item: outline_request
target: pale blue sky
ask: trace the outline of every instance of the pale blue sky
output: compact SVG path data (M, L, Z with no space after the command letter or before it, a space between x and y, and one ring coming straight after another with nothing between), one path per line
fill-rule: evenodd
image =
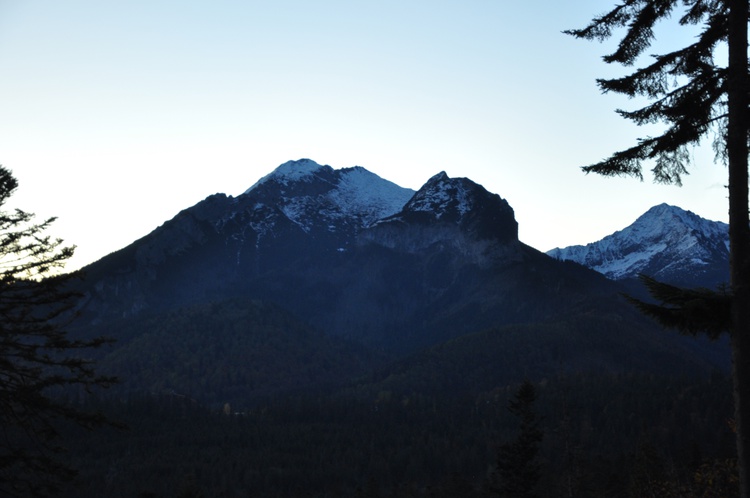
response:
M359 165L400 185L417 189L431 176L443 170L453 177L468 177L508 200L515 211L521 240L541 250L591 242L625 226L660 201L675 204L710 219L726 221L726 168L713 164L709 146L695 153L696 164L682 189L628 179L605 179L580 173L579 166L597 161L649 133L616 116L613 109L636 105L620 97L599 95L594 78L622 74L621 68L608 67L599 59L613 46L576 40L560 33L563 29L581 27L613 4L599 0L541 1L466 0L332 1L0 0L0 163L13 171L21 183L13 204L43 216L59 216L55 233L79 248L71 267L82 266L126 245L216 191L237 196L284 161L306 157L337 168ZM660 38L680 44L677 29Z

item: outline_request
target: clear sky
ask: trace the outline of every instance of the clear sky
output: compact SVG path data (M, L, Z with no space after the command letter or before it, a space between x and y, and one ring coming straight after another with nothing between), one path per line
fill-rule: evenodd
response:
M511 2L499 0L312 0L180 0L0 0L0 164L12 170L21 184L12 204L42 216L58 216L55 234L79 247L69 269L87 264L140 238L184 209L219 191L235 197L286 160L306 158L337 168L359 165L402 186L416 189L440 170L452 177L467 177L508 200L515 211L521 240L541 250L595 241L631 223L651 206L666 201L709 219L727 221L726 167L713 163L710 143L695 152L695 164L681 188L627 178L603 178L583 174L578 167L598 161L649 133L614 114L616 107L633 108L639 103L599 92L594 78L625 74L623 68L606 66L601 59L614 45L576 40L560 31L581 26L613 5L610 1L588 0ZM694 36L667 22L657 36L661 42L681 44Z

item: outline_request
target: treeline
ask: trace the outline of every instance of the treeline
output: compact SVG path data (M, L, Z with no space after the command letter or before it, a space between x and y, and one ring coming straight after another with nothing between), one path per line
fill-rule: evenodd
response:
M89 401L89 408L98 408L128 425L128 430L71 431L67 438L72 462L81 470L77 484L67 495L73 497L216 497L487 496L495 468L497 446L515 437L517 422L506 407L517 386L502 386L477 395L431 394L382 392L361 397L354 392L291 398L261 404L237 414L229 404L219 411L177 395L133 396L126 400ZM725 374L701 380L631 375L569 377L538 382L536 406L544 433L539 460L542 471L537 490L539 496L601 497L670 496L704 496L690 493L710 480L712 487L733 482L733 448L731 386Z

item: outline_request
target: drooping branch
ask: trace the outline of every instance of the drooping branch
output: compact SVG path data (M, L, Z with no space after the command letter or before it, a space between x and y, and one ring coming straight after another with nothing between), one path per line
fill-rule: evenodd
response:
M726 68L715 66L714 55L717 45L727 39L727 9L724 2L691 0L682 2L688 10L680 19L680 25L693 25L703 22L705 26L695 42L681 49L662 55L655 56L652 63L620 78L596 80L603 93L612 92L632 97L643 96L653 101L636 111L617 110L618 114L639 125L664 123L667 127L660 135L639 139L637 145L615 153L606 159L582 168L584 172L613 176L625 175L643 179L642 168L645 161L654 161L652 171L655 182L680 185L690 163L688 148L697 145L713 128L725 130L726 106ZM653 37L653 28L659 20L669 17L678 3L672 0L652 1L624 1L606 15L597 18L587 27L581 30L570 30L565 33L584 39L602 39L611 35L614 28L626 28L627 32L619 44L617 52L604 58L608 62L629 65L649 46Z
M721 334L730 332L731 326L731 295L725 290L714 291L702 288L686 289L664 283L644 275L639 276L653 298L660 303L649 303L630 296L625 297L642 312L653 318L664 327L676 329L682 334L694 336L705 333L710 339L717 339Z

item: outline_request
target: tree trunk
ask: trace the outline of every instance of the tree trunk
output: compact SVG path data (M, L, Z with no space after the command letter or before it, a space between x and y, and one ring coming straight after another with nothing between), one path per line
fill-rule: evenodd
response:
M729 179L729 228L730 250L730 281L732 293L732 330L731 334L732 364L740 489L740 498L750 498L750 453L750 346L750 220L748 214L748 80L747 47L748 0L729 0L728 48L729 52L727 90L728 94L728 117L727 144Z

